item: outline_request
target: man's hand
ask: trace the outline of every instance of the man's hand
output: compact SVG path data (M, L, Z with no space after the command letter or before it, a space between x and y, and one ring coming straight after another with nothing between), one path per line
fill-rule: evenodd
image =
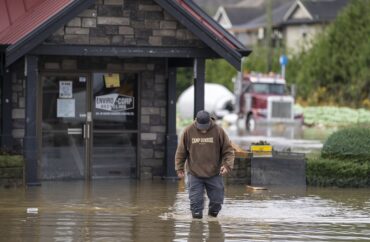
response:
M220 169L220 175L224 176L225 175L230 172L230 170L227 166L223 165L222 165Z
M184 178L185 174L184 175L184 170L179 170L177 171L177 175L180 179Z

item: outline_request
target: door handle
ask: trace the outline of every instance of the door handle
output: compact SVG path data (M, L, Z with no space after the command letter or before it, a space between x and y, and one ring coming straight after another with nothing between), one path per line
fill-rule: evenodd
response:
M84 124L83 127L83 138L86 139L86 124Z
M90 139L90 124L86 124L87 129L86 133L87 131L86 135L87 139Z
M90 137L90 124L84 124L83 127L83 138L85 139L89 139Z
M69 135L73 135L82 134L82 130L79 128L68 128L67 130L67 134Z

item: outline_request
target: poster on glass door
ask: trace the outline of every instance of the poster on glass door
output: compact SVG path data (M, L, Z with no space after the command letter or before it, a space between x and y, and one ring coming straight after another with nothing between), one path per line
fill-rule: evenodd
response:
M59 99L61 98L57 99L57 117L60 118L74 118L75 116L75 99Z
M113 116L130 116L134 115L135 102L135 98L132 96L125 95L114 93L115 94L110 94L97 96L95 97L95 101L96 115Z
M59 81L59 98L72 98L73 96L73 85L72 81Z

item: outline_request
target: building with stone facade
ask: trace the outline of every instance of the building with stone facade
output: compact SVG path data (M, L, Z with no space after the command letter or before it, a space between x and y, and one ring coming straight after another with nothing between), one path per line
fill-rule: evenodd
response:
M171 177L175 176L173 160L177 144L176 125L176 70L180 67L194 67L195 101L194 112L204 108L205 59L224 58L238 70L241 66L241 58L251 53L246 48L191 1L175 0L26 0L0 0L0 26L1 148L14 150L23 154L26 165L26 180L28 184L36 184L43 180L69 179L120 178L128 177L142 179L156 177Z

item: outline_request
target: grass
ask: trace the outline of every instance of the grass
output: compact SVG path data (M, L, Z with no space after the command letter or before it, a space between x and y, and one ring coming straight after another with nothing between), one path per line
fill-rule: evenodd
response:
M317 107L302 107L297 104L297 109L303 111L304 116L305 120L305 124L311 126L316 125L330 127L340 127L356 125L370 125L370 110L364 109L354 109L346 107L321 106Z

